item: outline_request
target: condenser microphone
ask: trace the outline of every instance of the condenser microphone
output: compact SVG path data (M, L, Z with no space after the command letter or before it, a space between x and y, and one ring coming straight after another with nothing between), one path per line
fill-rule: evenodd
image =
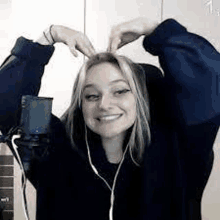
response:
M41 97L27 95L22 97L21 104L22 109L21 113L20 124L18 133L19 133L21 137L17 139L15 139L15 143L18 147L18 151L22 161L24 168L26 172L29 170L31 161L33 159L40 159L44 155L46 150L50 144L50 140L49 136L50 132L50 122L51 118L52 102L53 98Z

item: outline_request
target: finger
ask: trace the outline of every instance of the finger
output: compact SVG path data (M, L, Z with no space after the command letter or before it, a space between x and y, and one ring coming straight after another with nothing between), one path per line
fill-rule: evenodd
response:
M76 45L76 49L78 50L86 56L89 57L93 56L96 52L91 42L90 41L87 36L82 34L78 40Z
M84 55L88 57L91 57L93 54L89 48L91 48L87 46L85 42L80 42L76 45L76 49L82 53Z
M111 46L111 39L110 39L108 44L107 51L108 52L110 52L111 51L110 46L111 48L110 44Z
M96 53L96 51L95 50L90 48L89 53L89 57L91 57L95 55Z
M79 48L82 52L83 53L88 57L90 57L96 54L96 52L93 46L89 40L88 39L85 41L81 42L81 45L80 43Z
M117 26L113 26L110 33L108 45L107 50L107 52L111 52L112 50L112 46L114 39L119 37L120 35L120 33L118 33L117 28L118 30Z
M89 42L88 49L90 56L90 57L96 54L96 52L92 44L90 43L92 42Z
M118 37L115 38L114 37L110 45L109 52L115 53L118 48L119 44L121 43L121 39Z
M111 52L111 47L113 38L111 37L110 36L109 41L107 51L107 52Z
M72 47L71 46L70 50L72 54L76 57L78 57L78 54L75 48L74 46L74 48Z
M91 57L94 55L93 50L92 52L91 48L89 48L85 47L82 52L84 55L90 58Z
M90 50L92 55L95 55L96 53L96 51L93 46L90 48Z

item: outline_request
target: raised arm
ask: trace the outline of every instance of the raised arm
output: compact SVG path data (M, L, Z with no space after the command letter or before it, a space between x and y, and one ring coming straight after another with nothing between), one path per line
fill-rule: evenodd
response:
M166 77L156 80L150 86L149 97L154 99L156 106L153 106L152 112L158 116L150 119L154 124L154 118L158 119L159 126L155 126L152 133L152 139L153 147L149 147L145 154L143 173L144 178L143 185L145 188L143 204L143 219L157 219L159 215L155 215L155 213L167 213L167 219L181 219L184 212L184 217L188 219L200 219L201 205L201 200L204 189L210 175L214 159L213 146L220 122L220 92L219 87L220 65L220 55L210 43L202 37L192 33L188 32L186 28L173 19L168 19L152 29L145 36L143 43L144 48L151 54L159 57L160 64L164 71ZM119 42L132 42L132 36L137 35L135 29L135 25L144 30L148 31L148 26L144 20L140 19L141 23L133 21L116 26L113 30L110 40L109 47L113 53L121 46ZM164 208L164 204L169 204L172 208L171 213ZM145 31L141 31L138 36L144 35ZM154 172L149 172L152 166ZM129 38L125 41L124 36ZM166 200L171 197L170 201ZM169 176L169 172L173 173ZM169 178L173 178L172 182Z
M41 82L41 78L43 74L45 66L48 62L54 51L54 46L44 46L21 37L16 41L15 47L11 51L11 55L4 61L0 69L0 125L0 129L5 133L13 126L19 124L20 104L22 95L37 95L39 91Z
M20 118L20 104L22 95L32 95L37 96L40 89L41 79L44 72L45 66L49 61L54 51L54 44L59 42L67 45L74 56L77 56L77 50L89 57L95 53L94 49L87 37L80 32L59 25L55 25L48 28L44 31L36 42L34 42L23 37L18 38L17 42L11 52L10 56L5 60L0 68L0 129L3 133L7 133L10 128L15 125L18 125Z
M199 124L210 120L219 125L220 102L219 101L220 96L219 83L220 70L219 66L220 62L220 55L208 41L202 37L192 33L188 32L186 28L181 25L176 21L172 19L167 20L158 25L154 22L146 22L146 18L141 18L116 26L111 32L109 47L112 52L115 52L117 48L135 40L135 39L130 36L140 36L145 35L143 45L145 49L153 55L159 56L160 64L164 71L165 75L163 82L164 86L160 89L167 89L166 96L169 95L166 103L173 107L168 107L170 114L176 120L187 125ZM125 41L125 36L127 37Z

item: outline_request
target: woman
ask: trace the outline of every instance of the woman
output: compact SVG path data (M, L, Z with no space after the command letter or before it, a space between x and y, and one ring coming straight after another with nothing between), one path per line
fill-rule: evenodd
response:
M45 66L48 62L54 50L53 46L41 46L61 42L67 44L75 56L77 49L90 58L83 66L78 75L74 86L71 104L62 118L62 122L53 115L51 122L52 141L52 148L49 155L40 161L33 161L28 177L37 189L37 219L89 219L201 219L201 197L211 171L213 160L213 152L212 148L218 128L218 116L220 112L218 82L220 57L218 52L203 38L189 32L175 20L169 19L158 25L143 17L117 26L112 30L108 49L110 53L95 54L94 50L87 38L78 32L61 26L54 26L46 31L36 44L21 37L12 51L12 55L4 62L1 68L0 83L0 97L4 104L0 110L2 130L5 134L9 128L19 122L19 110L21 96L26 94L37 95L40 87L40 80ZM145 49L154 55L159 56L160 62L165 74L164 78L153 79L149 77L151 69L158 74L158 70L151 66L134 64L129 59L115 55L116 50L132 41L145 34L143 45Z

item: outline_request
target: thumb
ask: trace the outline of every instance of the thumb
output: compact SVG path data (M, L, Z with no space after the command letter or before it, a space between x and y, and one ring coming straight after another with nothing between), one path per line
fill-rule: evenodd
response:
M121 43L121 39L118 37L116 38L115 38L112 40L109 48L110 52L115 53L118 48L119 44Z

